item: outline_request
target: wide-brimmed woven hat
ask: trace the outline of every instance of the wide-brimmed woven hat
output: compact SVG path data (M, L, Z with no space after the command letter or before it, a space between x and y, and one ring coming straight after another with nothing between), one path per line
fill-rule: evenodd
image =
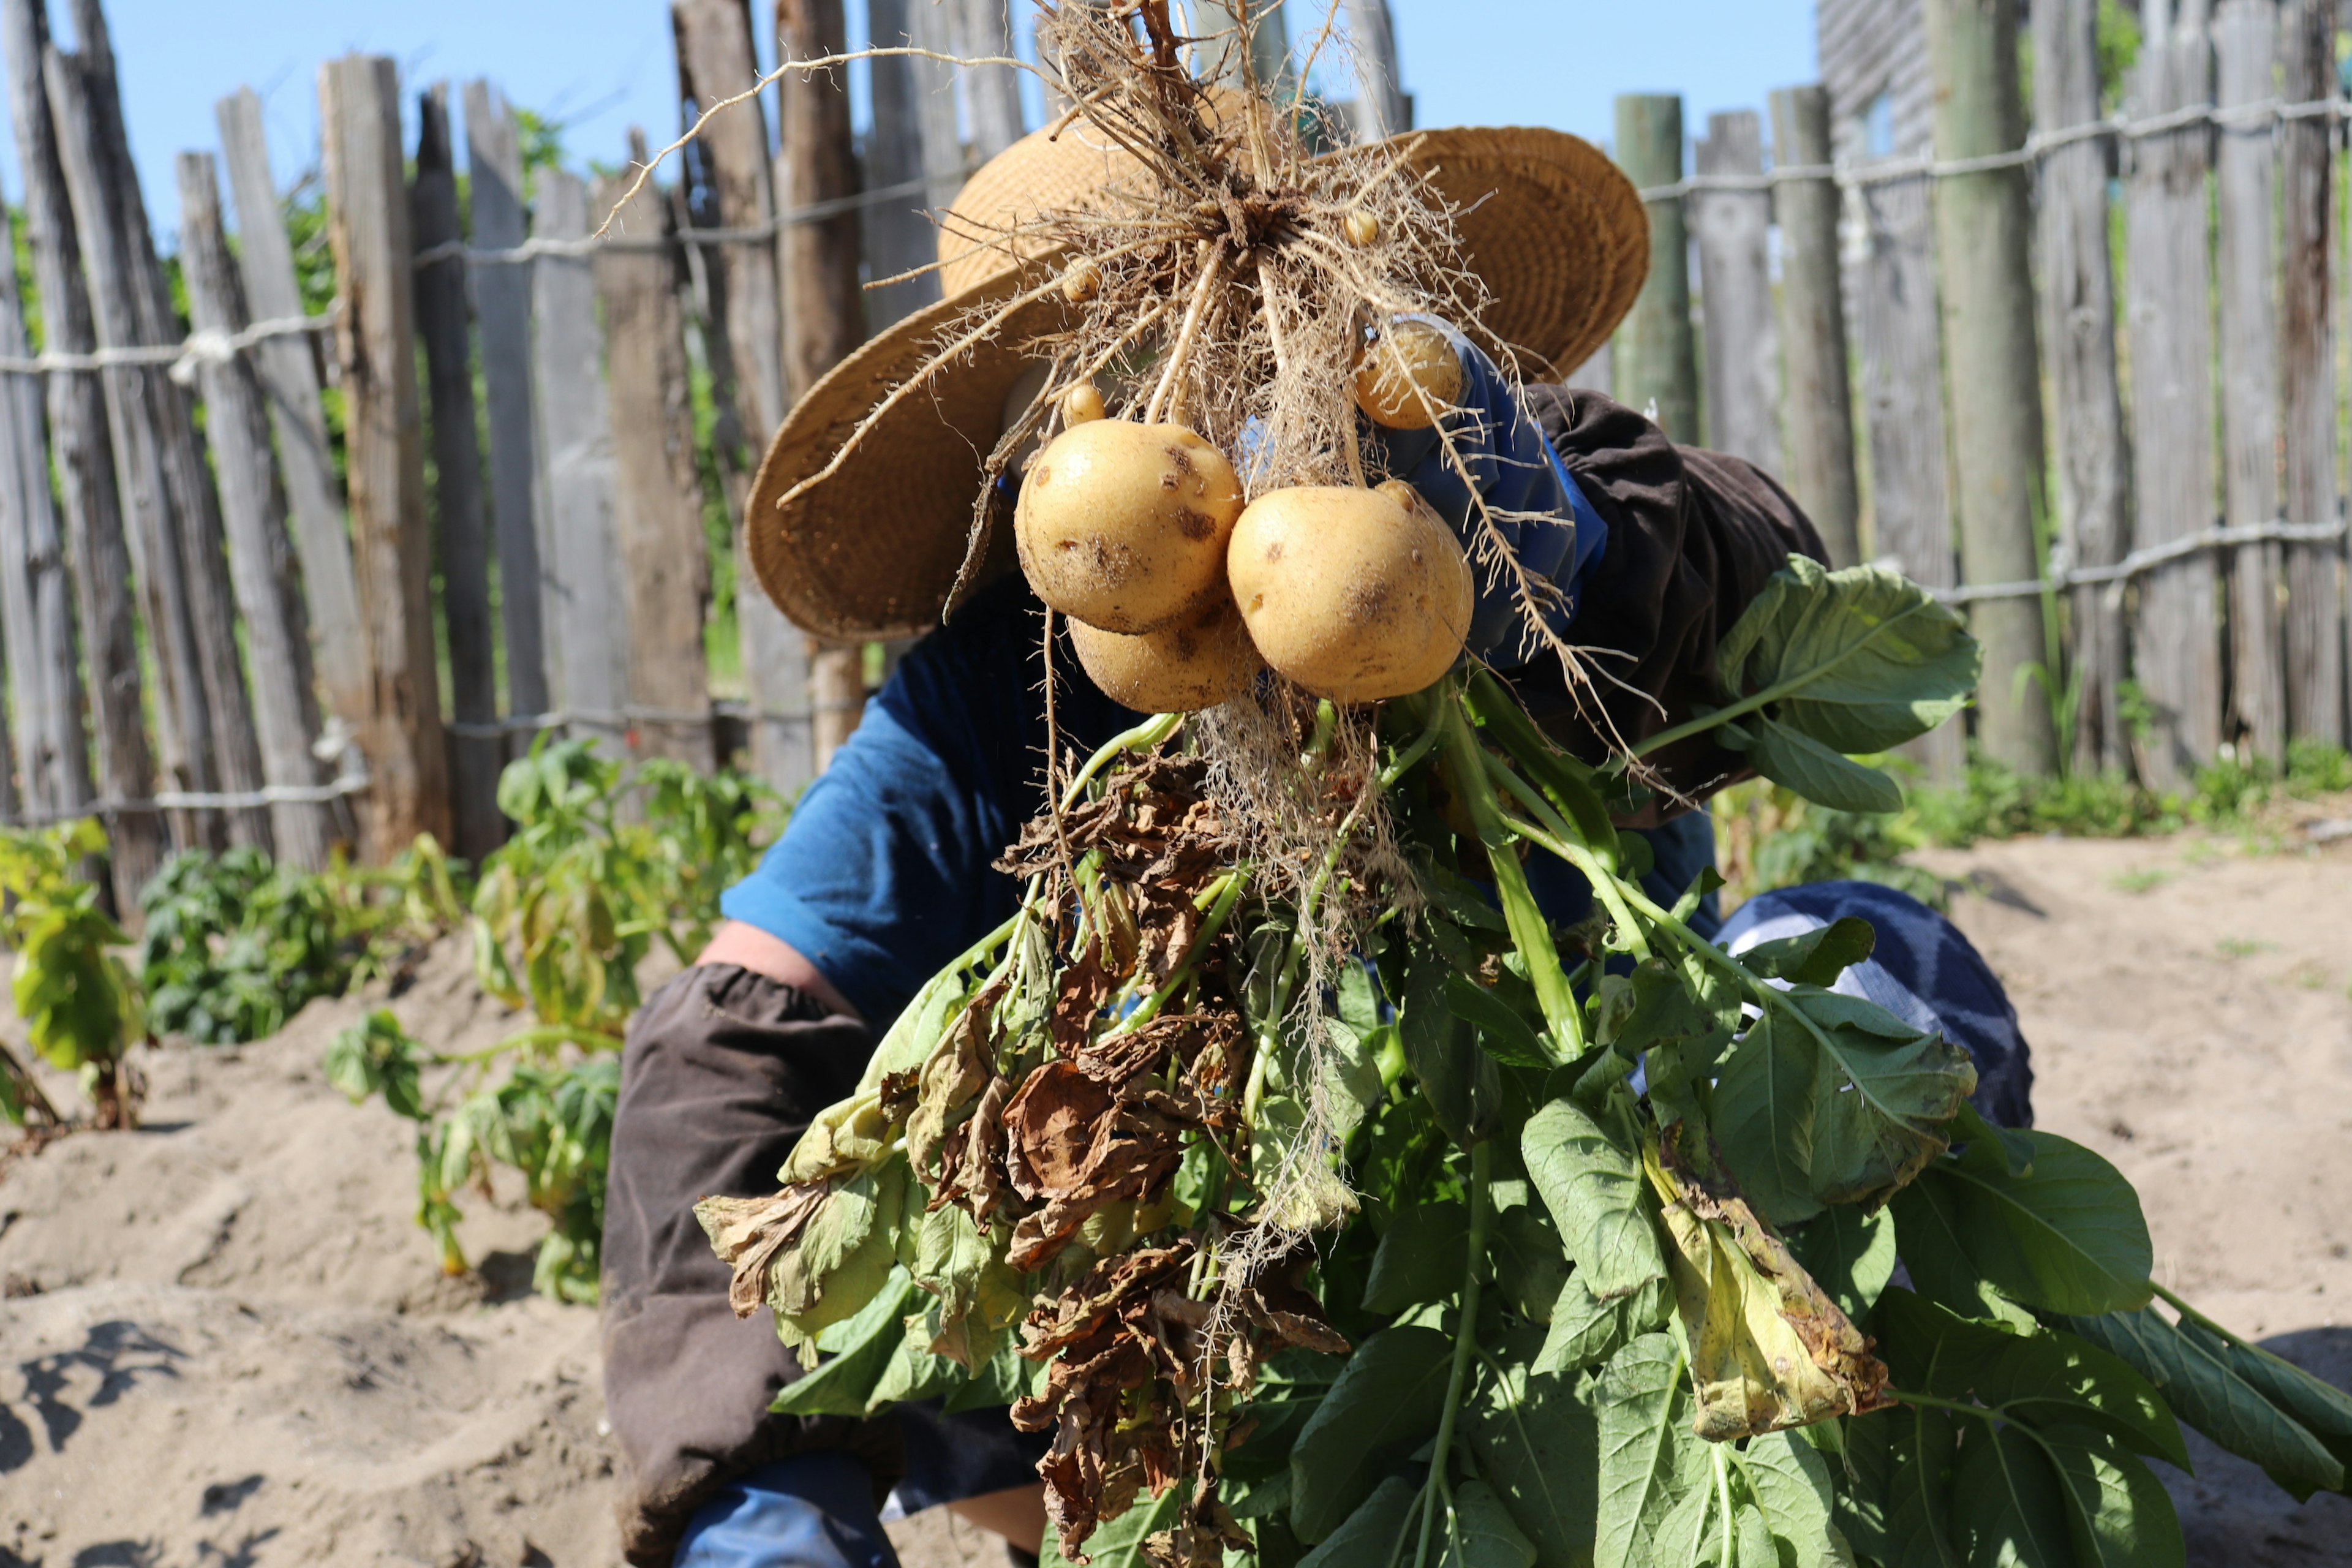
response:
M749 554L761 586L793 623L827 639L854 640L915 636L937 625L962 563L985 458L1001 435L1009 396L1034 365L1016 346L1054 330L1063 305L1055 295L1030 305L953 367L893 406L832 474L783 500L832 460L861 421L939 351L943 334L978 305L1011 300L1048 276L1047 246L1007 244L994 237L1123 183L1135 186L1138 165L1079 121L1054 138L1034 132L982 167L964 186L940 228L942 300L892 325L836 366L800 400L772 440L753 486L747 519ZM1415 132L1394 142L1454 207L1467 260L1493 297L1485 325L1517 352L1528 374L1565 374L1602 344L1633 303L1648 267L1648 223L1635 186L1594 146L1550 129L1475 129Z

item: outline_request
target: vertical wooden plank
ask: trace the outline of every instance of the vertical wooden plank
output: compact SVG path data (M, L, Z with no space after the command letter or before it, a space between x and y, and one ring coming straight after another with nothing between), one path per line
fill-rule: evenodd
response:
M951 204L969 171L957 102L955 68L937 60L915 59L908 62L913 73L922 139L924 173L929 181L925 198L934 225ZM914 46L950 55L957 51L958 42L951 15L932 0L911 0L906 26ZM936 257L936 226L929 249Z
M751 477L786 407L776 247L764 244L732 244L706 250L706 265L722 293L732 383L719 391L737 416L742 443L725 452L736 519L736 608L751 706L753 768L779 790L792 795L814 776L804 640L759 589L746 550L741 507ZM672 0L682 100L689 108L746 91L757 79L748 0ZM757 99L716 120L700 139L718 221L724 227L759 228L774 221L775 206L765 110Z
M2156 546L2201 531L2212 524L2215 504L2213 353L2207 182L2212 161L2212 129L2196 124L2135 142L2126 193L2126 283L2137 497L2135 548ZM2138 613L2134 629L2134 677L2151 709L2152 728L2134 748L2144 781L2155 787L2177 788L2213 756L2221 738L2221 670L2213 554L2201 551L2138 577ZM2203 0L2183 0L2173 26L2150 32L2140 53L2135 112L2150 116L2210 101L2213 68Z
M446 742L442 727L429 591L431 555L424 495L420 408L415 376L412 242L404 183L396 65L391 58L353 54L328 63L320 71L321 139L331 240L343 303L335 327L346 411L346 447L356 575L373 668L373 701L360 735L373 780L358 811L363 852L380 861L423 832L451 839Z
M138 365L115 365L102 371L118 493L124 499L131 563L150 641L157 695L157 737L162 776L171 789L201 793L217 787L216 752L180 537L173 525L149 377L161 374ZM139 336L132 279L127 272L93 129L87 83L78 59L50 46L44 54L42 74L77 230L81 237L96 340L100 348L135 346ZM170 813L175 847L212 844L219 826L215 814Z
M2113 148L2091 139L2053 148L2042 159L2038 222L2041 296L2054 424L2057 526L2078 566L2113 565L2129 548L2130 467L2118 377L2109 195ZM2077 689L2072 765L2084 773L2120 772L2127 766L2128 749L2117 706L2126 654L2119 595L2104 584L2086 584L2072 593L2073 685ZM2095 120L2101 111L2096 0L2051 0L2032 11L2036 124L2044 134Z
M114 473L105 395L96 374L61 374L47 377L47 409L90 706L99 791L110 802L142 802L155 792L155 761L146 731L128 544ZM97 346L89 299L81 270L80 248L42 78L47 33L45 9L38 0L0 0L0 27L4 27L11 112L42 320L43 348L84 353ZM138 892L160 864L165 838L163 822L150 809L110 812L111 889L118 911L135 911Z
M1411 103L1402 89L1391 17L1385 0L1346 0L1349 40L1355 57L1358 92L1353 115L1356 139L1362 143L1412 129Z
M1605 340L1585 362L1569 374L1561 384L1573 389L1588 390L1613 396L1613 343Z
M632 654L626 673L625 699L646 711L633 716L636 751L711 767L717 763L703 627L709 595L680 290L682 272L676 252L607 249L593 258L594 281L602 307L614 467L616 548ZM613 228L634 237L674 237L670 205L649 184L618 208ZM592 205L595 213L613 213L628 182L617 177L600 182ZM648 158L644 132L631 129L631 157L640 165Z
M2284 510L2290 521L2332 522L2339 517L2335 459L2336 386L2331 339L2331 261L2336 252L2330 216L2334 181L2331 121L2313 118L2284 122L2278 132L2281 164L2284 263L2281 292L2283 410ZM2290 734L2339 745L2345 741L2344 607L2339 576L2345 553L2342 544L2289 543L2284 552L2287 718ZM2281 96L2291 103L2330 97L2336 88L2336 5L2332 0L2286 0L2280 14Z
M2278 512L2278 354L2275 289L2273 122L2265 116L2225 121L2218 132L2219 291L2224 442L2224 521L2231 526L2260 526L2276 520ZM2258 756L2283 762L2286 730L2283 630L2279 605L2281 549L2274 542L2238 546L2230 552L2231 711L2242 742ZM2213 25L2219 104L2227 110L2272 99L2276 58L2276 0L2222 0Z
M1780 372L1769 269L1770 194L1758 190L1702 190L1690 197L1689 220L1698 254L1706 352L1707 445L1745 458L1770 472L1780 472ZM1761 122L1756 111L1741 110L1713 114L1695 155L1700 175L1760 176L1764 171Z
M885 190L925 177L929 174L924 108L915 59L891 56L870 61L872 124L864 159L868 186ZM897 277L930 262L936 255L935 230L924 210L929 204L924 195L908 195L867 207L863 213L863 246L872 278ZM935 273L866 291L865 308L869 325L878 329L939 300L940 288ZM868 0L868 26L878 47L902 44L908 39L908 0ZM949 131L953 133L952 96L949 96Z
M789 222L779 236L780 262L783 275L786 403L794 403L865 338L864 307L859 289L859 224L854 212L818 220ZM853 195L857 188L848 95L838 76L827 73L789 73L780 81L782 152L778 163L777 190L787 212ZM856 643L832 643L811 637L808 657L816 767L822 772L856 727L864 709L863 647ZM781 49L790 58L812 58L839 52L846 46L843 0L775 0L775 24Z
M546 616L555 653L555 697L574 731L603 734L617 748L627 727L624 715L630 648L625 595L619 585L613 443L591 261L584 256L541 254L532 264L532 347L540 433L545 456L546 552L541 564ZM533 232L557 241L584 239L589 230L586 189L576 174L548 168L538 174Z
M514 265L469 265L467 278L480 332L484 394L487 403L492 515L500 585L500 615L507 656L508 713L518 718L541 715L551 709L537 510L538 460L531 395L530 268ZM513 249L526 240L520 133L510 107L485 79L467 83L464 95L473 245L481 249Z
M236 596L230 580L221 509L205 442L196 426L193 393L166 375L153 373L145 377L171 527L179 541L188 605L215 754L212 771L220 788L242 794L258 789L265 777L237 635ZM90 116L89 127L112 216L110 230L120 266L130 280L137 342L150 345L177 344L184 334L169 281L162 266L128 138L108 22L100 0L71 0L79 63ZM232 840L270 848L270 818L264 809L226 812L226 829Z
M314 343L302 336L278 336L256 344L250 354L266 398L291 515L318 678L327 708L353 733L370 700L369 664L341 492L329 448ZM247 304L257 320L289 320L305 315L290 244L270 170L258 97L246 88L216 103L215 115L238 222L238 258Z
M1684 197L1667 195L1646 203L1651 236L1649 274L1635 306L1618 334L1617 382L1620 401L1646 414L1654 405L1656 423L1675 441L1696 445L1701 433L1688 269L1688 235ZM1646 190L1674 185L1684 178L1682 100L1675 95L1621 95L1616 100L1616 159L1637 187Z
M89 802L91 791L79 656L75 639L72 592L52 489L39 377L13 374L0 378L0 637L5 638L14 748L20 772L22 805L32 813L77 812ZM0 355L25 357L29 352L18 282L14 266L0 268ZM15 255L14 225L4 203L0 205L0 255Z
M2028 582L2041 574L2035 520L2042 508L2043 447L2029 248L2029 195L2024 170L2012 168L1959 174L1938 183L1937 226L1952 402L1954 446L1963 475L1959 510L1964 579L1976 584ZM1959 160L2011 151L2023 143L2025 129L2018 71L2017 11L2011 0L1931 0L1927 12L1937 84L1935 144L1938 159ZM1978 741L1988 756L2031 774L2054 773L2057 762L2052 703L2060 672L2048 668L2041 601L2033 596L1979 601L1970 608L1970 627L1985 648L1985 670L1978 699ZM2042 685L2030 684L2025 675L2039 666Z
M1026 132L1020 94L1020 73L1009 66L966 67L956 72L963 89L966 113L978 162L984 163L1013 144ZM1015 55L1008 0L946 0L955 10L961 56L965 58L1008 58Z
M253 673L254 710L265 780L271 786L301 787L320 783L320 764L312 751L319 725L306 619L298 587L282 491L278 487L260 383L242 355L204 362L200 373L222 498L231 574ZM212 154L184 153L177 159L182 264L196 330L229 335L250 324L222 216ZM331 812L320 803L281 802L269 807L278 859L310 871L325 868L333 835Z
M1860 562L1858 495L1846 325L1840 275L1839 218L1841 200L1836 185L1824 179L1781 182L1769 198L1782 237L1780 337L1783 377L1767 389L1784 412L1785 473L1793 493L1820 530L1833 563L1844 567ZM1832 162L1828 94L1817 85L1777 90L1770 97L1775 166L1784 169L1824 167Z
M425 350L435 470L435 506L443 606L450 665L453 726L448 743L456 852L477 865L506 837L495 795L501 765L487 531L473 377L465 258L455 253L416 268L416 324ZM418 96L419 132L410 197L415 242L420 255L462 240L446 83L436 83Z

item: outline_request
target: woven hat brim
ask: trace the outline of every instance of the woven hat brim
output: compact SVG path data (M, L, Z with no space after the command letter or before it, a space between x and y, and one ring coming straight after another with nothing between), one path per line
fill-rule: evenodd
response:
M1042 281L1052 262L1024 256L1019 267L976 283L885 330L836 366L794 406L766 454L749 499L749 556L762 589L795 626L827 639L859 640L918 636L936 626L963 561L986 456L999 438L1006 397L1034 362L1013 346L1056 330L1064 310L1056 295L1036 302L888 412L823 481L792 491L827 465L869 413L930 360L944 336L976 306L1003 302ZM1649 226L1636 189L1597 148L1564 132L1531 128L1475 128L1413 133L1394 139L1454 208L1466 258L1495 299L1485 321L1531 380L1567 374L1605 342L1633 304L1648 269ZM957 279L973 276L960 245Z

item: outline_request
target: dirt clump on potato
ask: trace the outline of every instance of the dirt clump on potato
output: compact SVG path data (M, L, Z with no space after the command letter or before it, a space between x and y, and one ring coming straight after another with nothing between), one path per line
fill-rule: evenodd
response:
M1243 507L1243 489L1232 466L1211 444L1183 426L1103 419L1079 424L1055 438L1029 464L1014 520L1019 558L1032 587L1047 605L1097 629L1130 636L1148 633L1173 622L1216 584L1223 566L1227 540Z

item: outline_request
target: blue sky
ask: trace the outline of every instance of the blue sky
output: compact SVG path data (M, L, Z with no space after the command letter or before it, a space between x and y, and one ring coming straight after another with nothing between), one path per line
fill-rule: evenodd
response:
M323 58L352 49L394 56L411 89L437 78L492 77L512 100L571 122L565 137L575 160L621 161L630 123L644 124L658 143L676 132L670 37L666 0L108 0L126 94L131 132L151 211L167 230L177 213L170 160L181 149L215 147L214 100L245 84L262 93L279 183L289 183L316 159L315 68ZM1420 124L1535 123L1606 140L1616 93L1680 90L1694 134L1709 110L1760 106L1769 89L1810 79L1815 68L1811 4L1801 0L1391 0L1405 88L1416 96ZM1324 0L1288 0L1293 37L1319 24ZM9 148L0 172L12 199L22 192ZM853 31L862 27L863 0L846 0ZM754 0L754 15L765 20L769 0Z

